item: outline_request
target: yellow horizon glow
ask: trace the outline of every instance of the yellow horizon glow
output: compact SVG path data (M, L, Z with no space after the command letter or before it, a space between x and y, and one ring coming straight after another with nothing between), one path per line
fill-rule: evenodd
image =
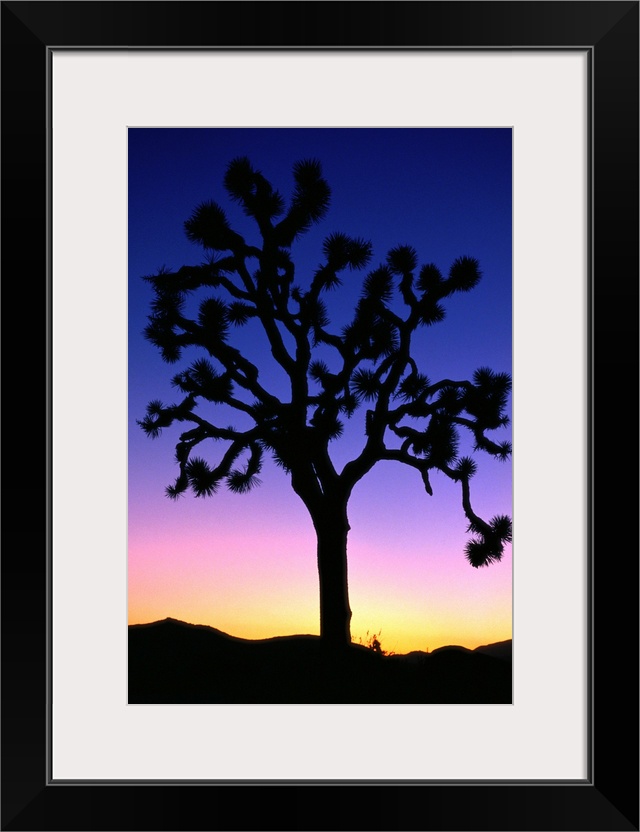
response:
M384 651L403 655L412 651L430 652L444 646L457 645L471 649L484 645L512 639L511 609L504 609L498 617L495 611L481 618L471 615L460 619L444 610L427 617L420 616L419 611L413 610L400 614L391 610L365 606L354 611L351 625L352 643L366 643L369 636L378 635ZM130 605L128 624L145 624L171 617L187 623L208 626L239 638L258 640L298 634L319 636L319 612L318 605L257 603L255 598L218 606L213 613L211 604L192 597L164 604L160 599Z

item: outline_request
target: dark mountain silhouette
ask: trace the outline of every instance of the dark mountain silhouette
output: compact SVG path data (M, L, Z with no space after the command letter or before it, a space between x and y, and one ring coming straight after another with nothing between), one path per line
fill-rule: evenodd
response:
M460 645L448 645L437 648L430 652L415 651L400 657L413 663L418 663L427 657L439 654L445 652L455 651L468 654L475 653L479 653L497 658L508 662L512 662L512 640L505 640L505 641L479 646L473 650Z
M191 624L168 618L157 622L129 626L129 704L136 704L225 704L358 704L375 703L506 704L512 701L511 661L504 646L491 644L473 651L458 647L444 648L428 653L413 652L406 655L385 656L361 645L353 644L339 652L329 648L319 636L302 635L256 640L238 639L212 627ZM496 647L500 657L489 654Z
M506 640L504 641L482 646L475 648L475 652L479 652L491 656L511 662L512 660L512 640Z
M472 653L473 651L460 645L449 645L434 649L432 652L431 650L431 655L435 655L444 651L456 651L464 653Z

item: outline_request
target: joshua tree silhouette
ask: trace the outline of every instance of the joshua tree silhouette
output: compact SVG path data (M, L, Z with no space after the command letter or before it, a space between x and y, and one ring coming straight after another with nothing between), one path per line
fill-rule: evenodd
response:
M351 642L347 573L348 502L355 484L381 460L392 460L415 468L431 496L430 472L437 469L459 484L470 536L464 554L475 568L501 560L505 542L511 541L511 519L503 515L484 521L472 508L469 483L477 468L473 457L458 455L460 428L471 433L475 449L505 461L511 453L509 442L493 442L486 433L509 424L505 411L511 385L509 374L480 367L470 380L429 381L412 356L412 336L418 328L438 323L446 316L442 301L454 293L471 291L481 278L478 261L466 255L455 260L445 277L433 263L418 267L416 250L406 245L389 250L385 263L367 273L351 321L339 334L331 330L323 293L340 285L342 271L366 269L373 255L371 242L334 232L323 241L323 261L304 287L294 284L295 266L290 253L295 240L326 216L331 192L317 160L304 160L293 165L294 188L289 203L246 158L236 158L227 167L223 183L229 195L257 225L262 244L253 246L231 228L223 210L216 202L201 203L184 225L188 239L205 247L208 262L146 277L156 292L144 336L159 349L165 362L178 362L183 347L200 346L207 354L173 377L173 384L184 396L177 405L151 401L139 425L152 438L176 421L189 426L176 443L177 480L165 490L172 499L191 489L196 496L211 496L223 482L233 492L245 493L257 484L265 451L290 475L292 487L309 511L317 536L321 637L337 647ZM285 372L290 393L285 401L263 387L257 366L231 344L233 327L241 327L256 318L266 335L273 358ZM341 436L343 424L366 402L365 434L360 452L338 472L329 453L330 443ZM224 427L204 415L199 402L210 403L207 414L232 408L242 414L248 428ZM225 443L225 451L214 465L195 453L206 440ZM195 319L186 316L187 299L204 290ZM332 367L317 357L317 348L334 353Z

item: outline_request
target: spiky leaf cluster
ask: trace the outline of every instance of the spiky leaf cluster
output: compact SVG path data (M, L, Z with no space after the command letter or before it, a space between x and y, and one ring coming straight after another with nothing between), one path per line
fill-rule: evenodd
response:
M468 530L477 534L467 542L465 549L465 555L470 564L476 568L487 566L502 559L505 544L512 541L512 526L511 519L506 516L496 516L479 530L477 524L471 523Z
M275 190L262 173L254 168L246 157L238 157L229 164L224 179L224 186L233 200L240 204L245 214L260 222L266 219L271 220L281 215L285 207L285 201L281 194Z
M324 217L328 209L330 201L330 190L326 181L323 177L320 163L313 158L295 163L293 169L293 174L295 186L288 211L275 228L276 237L281 246L290 247L296 239L310 229L312 225Z
M474 384L467 389L463 397L463 404L466 411L474 417L478 427L483 430L492 430L506 426L508 420L504 413L511 389L511 380L509 375L505 373L496 373L488 368L481 368L475 371L473 378Z
M456 458L459 442L459 436L458 432L449 420L433 416L422 436L422 442L416 444L421 454L428 458L429 467L440 469L451 464Z
M335 272L341 271L347 267L351 270L358 270L364 268L370 260L372 253L372 246L370 242L361 238L353 238L343 233L335 232L325 238L322 248L328 267Z
M379 391L380 385L378 378L374 371L364 368L359 368L354 372L351 382L351 389L358 400L365 400L370 401L375 399Z
M184 225L186 236L192 242L199 243L206 249L217 251L226 251L234 249L241 240L240 236L232 231L224 211L216 202L208 201L199 204Z
M459 292L468 292L477 285L481 278L481 273L478 260L475 258L464 256L455 260L450 268L447 282L449 290Z
M399 246L390 250L387 256L387 263L390 269L393 274L402 276L413 272L417 266L418 262L418 256L416 250L410 246Z
M430 383L427 376L416 371L403 378L398 385L396 393L396 397L406 402L413 402L423 400L429 388Z
M394 289L392 275L390 269L384 266L380 267L368 273L363 282L363 298L370 303L388 304L393 298Z
M137 422L139 425L150 438L157 438L161 433L163 428L169 427L173 422L173 418L170 412L170 409L166 408L160 400L153 400L147 405L145 417Z
M243 469L232 469L227 476L227 484L230 491L240 494L246 493L261 483L258 477L262 466L262 449L259 444L255 443L250 446L250 455L246 465Z
M256 317L257 312L254 306L244 303L241 301L234 301L227 306L226 318L228 322L236 326L244 326L251 318Z
M367 297L362 297L356 306L355 315L351 323L343 329L343 336L346 347L358 354L359 360L368 360L375 363L384 356L388 356L397 351L399 344L399 334L398 327L394 320L389 316L384 315L384 309L378 300Z
M173 377L172 384L184 393L199 396L210 402L221 403L228 401L233 392L233 384L228 373L219 373L213 366L209 360L203 358L197 360L186 370Z

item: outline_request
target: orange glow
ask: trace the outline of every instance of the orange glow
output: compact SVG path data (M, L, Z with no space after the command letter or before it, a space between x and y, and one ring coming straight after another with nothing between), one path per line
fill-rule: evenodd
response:
M189 553L178 555L174 548L165 544L154 551L129 549L129 624L144 623L171 617L192 623L208 625L240 638L257 639L300 633L319 634L318 580L311 538L302 551L280 537L276 554L267 543L266 551L255 546L245 553L195 545ZM353 641L366 641L366 634L379 634L383 649L401 654L416 650L430 651L445 645L456 644L470 648L511 638L511 556L488 569L474 570L456 553L440 559L411 560L403 570L394 561L384 569L376 565L366 547L353 546L350 552L350 601L353 614L351 629Z

